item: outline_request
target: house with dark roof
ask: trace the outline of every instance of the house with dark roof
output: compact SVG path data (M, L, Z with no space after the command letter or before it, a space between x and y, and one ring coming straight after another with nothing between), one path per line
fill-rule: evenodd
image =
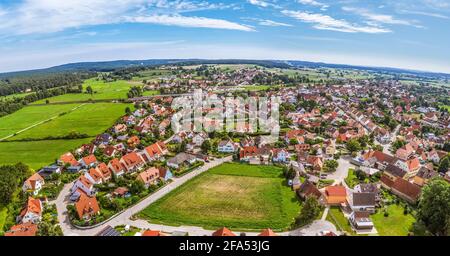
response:
M315 185L311 182L307 180L301 184L299 188L296 192L300 199L305 200L307 197L312 196L316 197L319 201L323 203L324 202L324 198L323 195Z
M373 213L375 212L376 200L376 194L371 192L353 192L348 196L347 200L349 205L353 211L361 211Z

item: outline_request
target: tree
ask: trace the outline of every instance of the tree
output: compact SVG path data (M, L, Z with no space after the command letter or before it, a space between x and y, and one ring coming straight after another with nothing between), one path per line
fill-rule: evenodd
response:
M130 107L126 107L125 112L127 115L131 115L131 111Z
M325 171L329 172L333 172L336 171L336 170L339 165L339 163L335 160L327 160L324 162L325 170Z
M308 196L304 204L298 217L296 218L295 223L298 227L306 225L312 223L319 215L321 213L322 207L319 203L316 197L312 196Z
M348 141L346 145L347 150L351 152L351 153L356 152L360 150L361 150L361 146L357 139L352 139Z
M145 189L145 185L142 181L138 180L134 180L131 184L130 188L130 192L133 194L138 194L142 193Z
M87 86L86 91L87 93L92 95L93 94L93 90L91 86Z
M207 153L211 150L211 144L209 140L205 140L202 144L201 146L202 152L206 154Z
M37 236L61 236L63 235L62 231L60 227L44 221L41 221L38 226Z
M417 218L419 222L423 223L429 232L435 235L446 236L450 234L450 184L445 181L441 178L436 178L431 180L428 184L423 187L417 210Z
M374 145L373 148L375 151L383 151L383 147L381 145L377 144L378 145Z
M450 167L450 161L449 156L445 156L447 157L444 157L441 161L439 165L438 171L442 173L448 172L447 171Z

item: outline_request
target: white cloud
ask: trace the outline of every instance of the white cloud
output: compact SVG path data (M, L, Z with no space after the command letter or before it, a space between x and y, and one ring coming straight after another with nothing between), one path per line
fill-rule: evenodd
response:
M255 30L249 26L243 25L237 23L231 22L225 20L215 19L200 17L189 17L178 15L154 15L152 16L126 17L125 20L126 22L137 23L147 23L172 26L191 27L204 28L227 29L232 30L251 31Z
M450 17L442 14L435 13L429 12L417 11L401 10L400 13L404 14L408 14L419 15L431 17L445 19L450 19Z
M419 25L415 24L416 22L394 18L393 16L384 14L379 14L373 13L368 10L363 8L343 7L342 6L342 10L349 12L351 12L359 15L367 19L373 23L377 24L383 24L402 25L413 26L418 27L422 27Z
M313 0L298 0L298 2L305 5L309 5L319 7L322 9L320 10L326 10L329 6L329 5Z
M23 2L12 7L4 14L0 18L0 33L25 35L24 34L59 32L71 28L79 28L85 26L112 24L121 23L126 21L130 23L130 17L152 17L155 24L183 26L188 26L186 22L193 22L189 27L215 28L222 29L234 29L244 31L252 31L249 27L225 20L219 19L212 19L200 17L193 17L181 16L180 13L190 11L196 11L204 9L227 8L223 4L210 4L203 2L180 0L173 1L159 0L66 0L62 1L58 0L24 0Z
M278 6L272 3L266 1L260 0L247 0L247 2L253 5L265 8L268 7L278 7Z
M259 25L264 26L268 26L277 27L281 26L286 27L292 27L292 25L290 24L279 22L271 20L266 19L254 18L243 18L243 20L250 21L254 21L258 23Z
M329 30L350 33L370 33L374 34L379 33L385 33L392 32L388 29L376 26L364 26L356 24L353 24L345 20L340 19L336 19L330 16L321 14L298 11L283 10L282 13L288 16L296 19L306 23L312 23L314 28L324 30Z

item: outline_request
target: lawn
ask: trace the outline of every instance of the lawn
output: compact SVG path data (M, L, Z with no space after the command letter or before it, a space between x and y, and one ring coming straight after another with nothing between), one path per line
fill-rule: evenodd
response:
M143 96L151 96L160 94L161 93L157 90L147 90L149 91L144 91L143 94Z
M50 103L70 102L77 101L99 100L127 99L128 90L134 85L122 80L111 82L98 81L95 79L89 79L84 82L83 87L83 93L67 94L62 95L49 98L48 99ZM93 95L86 93L86 87L90 85L94 92ZM32 104L44 104L47 99L43 99L35 102Z
M247 85L249 86L245 86L241 87L245 90L252 91L259 91L266 90L270 88L270 86L266 85ZM275 87L274 85L273 87Z
M64 105L57 105L35 106L29 106L25 107L14 113L0 118L0 138L2 138L15 133L23 129L32 125L48 119L52 117L68 111L80 105L81 104L66 104Z
M289 187L285 186L285 179L281 177L282 169L271 166L256 166L233 163L227 163L209 170L184 184L139 213L139 217L146 219L153 223L157 223L176 226L183 225L201 226L208 229L214 229L224 226L236 230L259 230L265 228L270 228L279 231L288 229L300 210L300 205L295 195Z
M335 225L338 230L344 231L348 233L349 234L354 234L354 233L348 220L344 215L340 209L341 208L335 207L331 207L326 218L327 221L329 221Z
M41 141L19 142L0 142L0 164L14 164L18 162L22 162L28 165L35 170L53 162L62 154L72 149L74 149L92 140L94 138L85 138L87 139L64 140L47 140Z
M117 103L101 103L89 104L80 105L80 107L73 111L58 117L55 119L35 127L9 139L10 140L18 140L26 138L46 138L49 136L64 136L71 132L77 132L81 134L86 134L93 137L103 132L107 129L121 116L125 114L125 108L132 105ZM64 105L52 105L58 108Z
M406 236L408 233L410 228L415 221L414 216L410 214L404 215L404 208L399 205L393 204L388 206L388 210L389 216L384 218L384 214L383 210L378 210L378 212L371 216L373 222L380 236Z

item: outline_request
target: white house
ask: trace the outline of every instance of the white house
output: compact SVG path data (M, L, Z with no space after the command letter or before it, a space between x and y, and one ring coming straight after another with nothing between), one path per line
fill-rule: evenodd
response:
M231 153L236 152L237 148L237 146L230 140L226 141L226 140L222 141L218 144L218 152L227 153Z
M35 199L31 197L29 197L27 203L27 204L20 214L17 218L17 221L21 223L35 223L35 224L41 221L42 215L42 210L43 208L42 203L39 199Z
M287 162L290 160L290 156L289 152L285 149L281 148L281 149L276 148L272 150L272 161L275 162Z
M95 194L94 185L91 181L84 176L80 176L80 177L74 184L71 189L71 192L72 194L77 192L77 190L81 190L89 196L93 196Z
M25 192L29 192L33 194L33 195L37 195L41 189L45 182L43 177L37 173L35 173L25 181L22 187L22 191Z

